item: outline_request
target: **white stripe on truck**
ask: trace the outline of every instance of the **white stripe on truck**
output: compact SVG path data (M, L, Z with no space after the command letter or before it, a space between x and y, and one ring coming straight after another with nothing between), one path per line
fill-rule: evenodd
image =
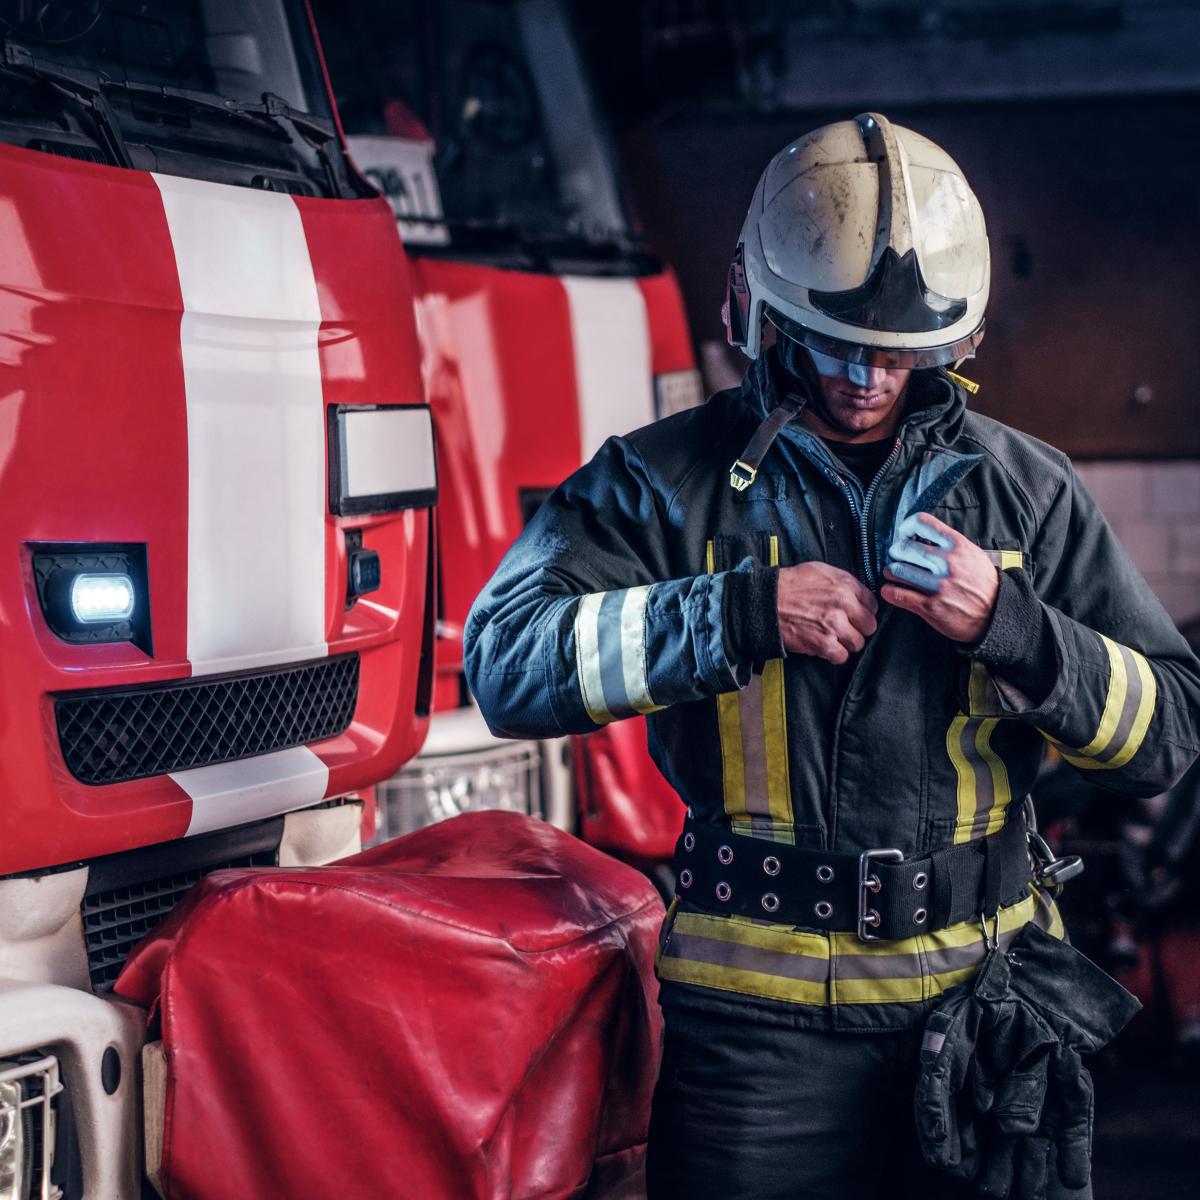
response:
M173 773L171 777L193 800L187 837L259 820L317 803L324 799L328 785L329 769L308 747L301 746L256 757Z
M648 319L644 297L636 280L581 277L562 277L570 312L581 431L581 461L587 462L610 435L625 434L655 420L651 354Z
M317 340L321 317L315 278L298 209L286 195L157 174L178 270L184 308L181 337L188 431L188 575L187 652L195 676L326 657L324 526L327 488L323 395Z

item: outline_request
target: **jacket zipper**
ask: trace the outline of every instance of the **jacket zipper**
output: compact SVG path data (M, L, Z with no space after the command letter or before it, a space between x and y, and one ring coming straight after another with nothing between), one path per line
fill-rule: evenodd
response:
M876 492L883 478L891 468L899 454L903 438L898 436L895 440L892 450L873 478L865 494L861 518L859 522L860 530L860 543L867 586L873 590L876 582L874 570L874 555L871 543L870 507Z
M883 479L899 455L903 437L897 436L891 451L872 479L864 494L861 510L851 487L843 477L835 471L829 472L830 477L834 480L846 498L858 527L860 553L862 568L862 582L873 591L876 583L874 559L870 544L870 511L872 502Z

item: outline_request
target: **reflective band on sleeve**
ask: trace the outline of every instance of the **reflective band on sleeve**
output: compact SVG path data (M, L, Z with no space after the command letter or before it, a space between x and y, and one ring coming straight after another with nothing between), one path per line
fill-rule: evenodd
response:
M1157 698L1157 683L1149 663L1142 654L1099 634L1108 654L1110 669L1104 707L1095 737L1084 748L1072 749L1051 738L1068 762L1081 769L1116 769L1127 764L1142 745L1155 709Z
M1006 765L990 744L992 735L1000 720L994 717L969 716L961 712L953 720L947 734L947 751L957 775L957 817L953 841L958 844L996 832L1001 828L1012 794ZM982 663L971 662L969 687L969 707L972 712L987 711L990 680Z
M716 699L723 768L724 806L735 830L778 841L793 843L794 839L786 731L786 708L783 660L770 660L742 691L719 694ZM770 537L769 565L779 565L778 537ZM711 574L715 565L714 541L707 541L706 564Z
M578 602L574 625L577 667L582 698L589 717L597 724L605 724L620 718L659 710L651 696L648 683L644 630L650 586L587 594Z

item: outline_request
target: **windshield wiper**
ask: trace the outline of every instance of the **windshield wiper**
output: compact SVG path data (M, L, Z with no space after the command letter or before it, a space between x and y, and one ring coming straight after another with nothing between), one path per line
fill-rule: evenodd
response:
M76 105L90 116L96 127L100 145L116 165L130 168L133 164L98 77L60 65L38 60L24 46L5 40L0 64L0 72L28 81L42 82L58 95Z
M294 135L316 151L326 175L333 196L353 195L356 191L350 184L339 140L333 123L295 109L284 98L266 91L261 102L239 101L189 89L101 77L101 86L106 90L119 90L129 95L173 101L192 111L252 123L282 141L291 142ZM338 153L330 152L334 146Z

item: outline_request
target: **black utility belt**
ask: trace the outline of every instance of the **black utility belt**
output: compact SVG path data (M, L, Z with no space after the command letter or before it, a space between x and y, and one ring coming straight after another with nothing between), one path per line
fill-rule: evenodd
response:
M725 915L736 914L810 929L856 933L863 940L899 940L988 914L1025 897L1033 874L1024 816L1019 810L998 833L910 859L894 848L873 849L857 854L801 847L732 832L688 818L676 847L677 895L688 902Z

